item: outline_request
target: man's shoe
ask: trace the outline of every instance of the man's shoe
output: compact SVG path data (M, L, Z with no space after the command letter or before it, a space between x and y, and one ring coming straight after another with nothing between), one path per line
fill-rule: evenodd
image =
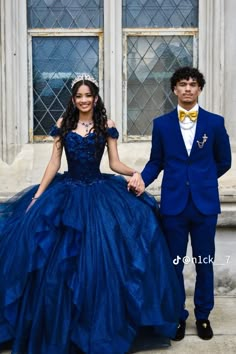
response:
M197 332L199 337L204 340L208 340L212 338L213 336L213 331L211 327L210 322L209 320L197 320L196 322Z
M12 341L6 341L8 342L0 343L0 353L4 352L2 351L7 351L12 349Z
M181 320L180 319L179 324L177 328L176 334L174 338L172 338L172 340L177 341L179 341L183 339L185 335L186 323L186 321L185 320Z

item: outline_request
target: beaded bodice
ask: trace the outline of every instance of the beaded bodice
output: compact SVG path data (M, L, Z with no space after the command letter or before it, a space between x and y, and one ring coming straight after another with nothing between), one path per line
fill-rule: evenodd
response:
M89 183L93 181L101 178L100 165L101 161L104 151L106 143L106 139L103 137L99 137L97 140L95 133L91 131L87 136L82 136L75 132L71 131L64 137L64 145L66 157L68 165L68 177L78 180L85 183ZM119 135L116 128L112 127L107 129L108 136L117 139ZM54 137L60 135L60 130L58 127L54 126L49 134Z

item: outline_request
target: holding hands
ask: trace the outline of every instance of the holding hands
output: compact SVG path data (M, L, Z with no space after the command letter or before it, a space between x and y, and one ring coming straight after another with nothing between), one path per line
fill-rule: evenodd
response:
M143 193L145 189L145 185L141 176L141 174L136 171L132 174L134 175L129 179L128 184L128 190L132 190L138 196L139 196Z

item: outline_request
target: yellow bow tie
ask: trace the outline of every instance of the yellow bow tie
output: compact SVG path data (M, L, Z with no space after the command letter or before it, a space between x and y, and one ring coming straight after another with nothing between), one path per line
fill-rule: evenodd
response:
M197 111L193 111L189 112L180 110L178 113L179 120L182 122L185 118L186 117L190 118L190 120L194 122L196 121L198 116L198 112Z

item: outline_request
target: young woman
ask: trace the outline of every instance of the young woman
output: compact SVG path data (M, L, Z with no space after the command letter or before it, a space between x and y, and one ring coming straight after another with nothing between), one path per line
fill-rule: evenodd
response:
M72 82L72 95L65 113L50 133L54 138L52 155L40 185L32 187L24 192L4 209L0 237L0 342L13 341L12 353L43 354L74 354L80 351L91 354L122 354L128 351L140 328L144 326L153 326L157 335L171 337L175 336L179 313L178 284L165 241L157 220L158 207L154 199L145 193L140 198L127 189L127 183L124 177L101 173L99 167L104 150L107 146L110 169L121 175L132 176L138 173L120 161L117 150L118 133L113 122L108 120L96 80L88 74L81 74ZM68 166L68 173L58 174L63 148L65 150Z

